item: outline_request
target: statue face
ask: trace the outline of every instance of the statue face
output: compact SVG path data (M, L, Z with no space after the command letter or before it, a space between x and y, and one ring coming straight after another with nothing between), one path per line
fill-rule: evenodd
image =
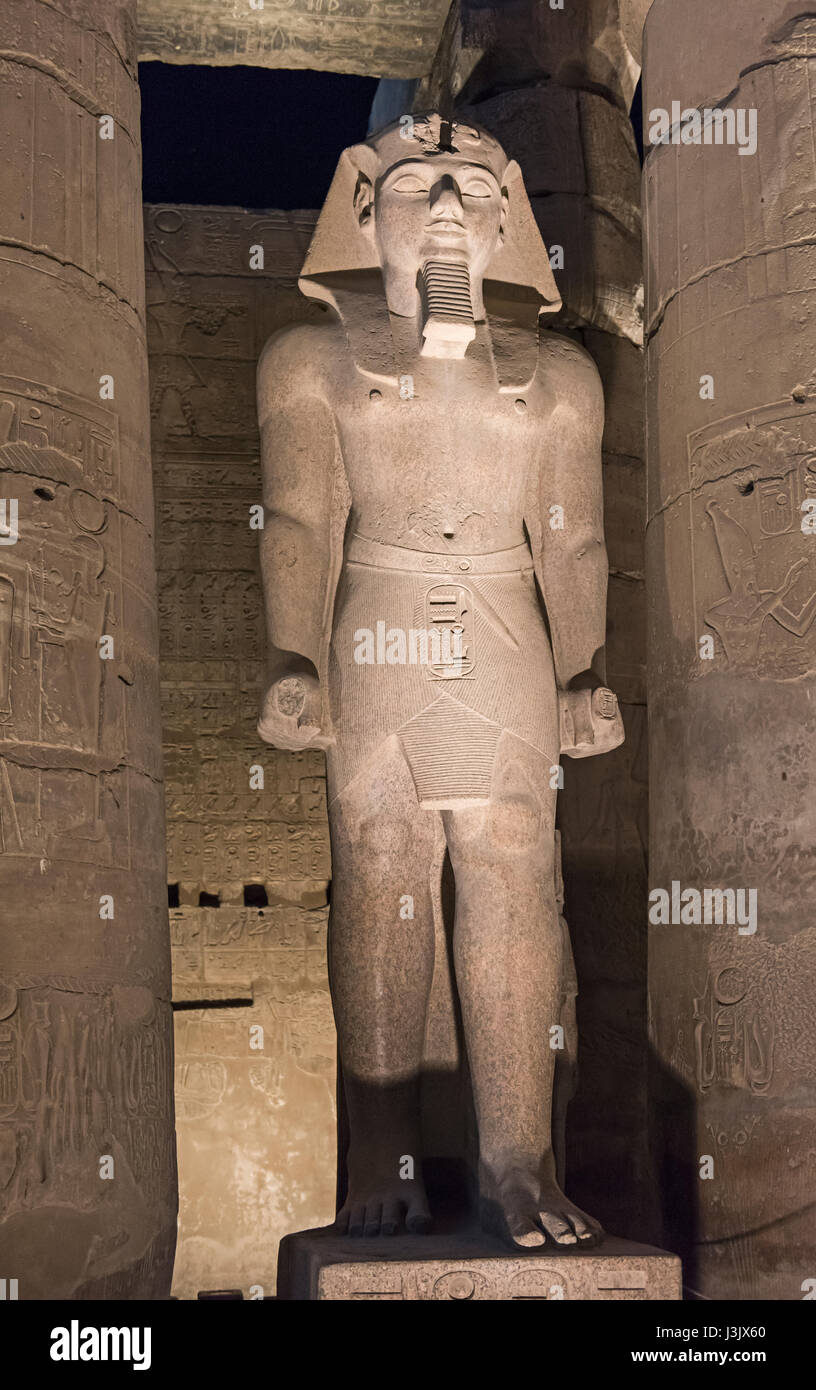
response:
M493 173L483 166L453 154L406 159L391 167L377 183L372 217L370 199L362 198L361 223L376 239L383 271L414 277L427 260L467 261L472 279L482 276L499 245L507 201Z

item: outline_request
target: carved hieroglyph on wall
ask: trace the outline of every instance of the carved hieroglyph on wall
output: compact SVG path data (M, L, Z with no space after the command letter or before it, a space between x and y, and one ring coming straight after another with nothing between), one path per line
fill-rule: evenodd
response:
M713 1156L717 1184L706 1216L709 1239L738 1242L729 1249L734 1260L751 1259L751 1236L745 1230L747 1210L760 1226L769 1226L808 1211L812 1202L812 1118L805 1100L798 1106L790 1100L803 1094L816 1069L816 1048L812 1027L812 1001L816 985L816 929L807 926L786 941L774 942L753 937L743 938L736 952L728 927L721 927L709 946L708 963L693 971L690 1001L675 1013L670 1061L673 1073L701 1100L695 1151ZM786 1159L776 1182L757 1182L757 1173L767 1172L781 1144ZM732 1285L742 1294L743 1274Z
M429 69L451 0L393 0L385 5L379 0L265 0L253 6L248 0L237 6L234 0L138 0L140 60L153 59L165 62L254 65L273 68L304 68L403 78L417 77Z
M166 1079L169 1072L168 1038L149 989L118 986L110 993L99 992L90 1008L76 980L28 977L20 991L0 985L0 1121L13 1120L13 1126L0 1125L0 1186L9 1209L29 1207L34 1200L71 1204L88 1154L111 1154L126 1183L137 1182L130 1199L139 1202L160 1199L175 1160L173 1136L165 1122L169 1099ZM138 1234L132 1243L138 1252Z
M120 872L143 868L143 846L131 837L132 805L144 815L141 789L128 739L126 702L130 686L145 692L143 659L125 618L118 417L99 403L29 381L3 375L0 379L0 493L17 501L20 538L0 549L0 869L6 876L6 966L0 984L0 1213L5 1219L2 1240L12 1252L20 1240L35 1247L57 1207L72 1249L56 1269L20 1270L29 1297L70 1296L86 1279L85 1294L114 1297L161 1288L171 1266L175 1225L166 1225L146 1251L145 1232L153 1230L175 1180L168 1001L155 998L165 963L159 950L132 958L134 890ZM99 905L91 886L99 873L116 909L101 950L92 935ZM36 905L37 880L57 872L51 896L65 905L52 923ZM137 886L134 899L153 931L160 924L155 907L141 905ZM114 1179L109 1185L95 1174L102 1154L111 1160ZM104 1204L109 1191L129 1217L118 1220ZM36 937L50 927L53 946L36 955ZM84 914L91 928L72 940L70 932ZM113 641L111 660L100 659L101 637Z
M37 532L36 547L8 546L0 551L0 849L3 853L129 867L129 805L125 787L125 685L132 679L122 658L122 570L118 512L113 501L119 491L117 417L100 405L32 383L0 376L0 471L5 491L16 497L27 528ZM98 643L103 634L113 637L114 660L99 660ZM44 797L51 807L47 822L38 813Z
M728 420L692 435L689 440L690 478L693 501L692 541L697 631L713 630L717 637L718 658L713 669L749 669L756 674L787 678L804 675L816 668L816 554L809 526L808 501L816 508L816 410L786 402Z
M743 941L738 959L729 940L715 938L710 951L708 972L699 973L705 983L684 1017L678 1020L678 1036L683 1039L673 1059L678 1071L702 1093L719 1088L736 1088L756 1096L781 1096L807 1078L816 1069L816 1046L810 1026L810 998L816 983L816 929L808 927L785 942L776 943L753 939Z
M16 536L0 535L0 1248L22 1299L163 1298L169 1293L176 1228L169 936L166 905L144 299L135 0L5 1L2 12L0 213L0 500L17 511Z
M173 1292L185 1299L204 1289L259 1286L273 1292L278 1238L290 1230L332 1219L335 1187L334 1036L325 959L326 907L329 860L322 753L280 754L262 743L256 733L264 654L257 531L250 528L250 506L261 501L254 375L259 348L276 325L319 313L296 292L296 280L314 223L313 213L252 213L233 209L156 206L146 208L147 299L159 583L159 614L169 877L180 906L171 910L181 1220ZM263 247L265 270L249 268L249 247ZM249 784L252 768L263 770L263 786Z
M319 1273L316 1297L321 1300L462 1301L616 1301L674 1299L681 1297L679 1267L670 1256L649 1256L641 1261L601 1254L596 1257L567 1262L547 1262L544 1258L475 1260L435 1259L325 1264Z
M254 398L255 365L260 343L279 324L315 313L297 293L295 282L314 221L313 214L245 213L231 209L156 207L146 209L147 310L156 503L160 641L170 884L179 884L179 904L198 906L201 893L241 906L247 885L263 887L269 900L324 905L329 869L322 754L312 752L294 757L268 749L255 733L263 663L263 616L257 558L258 531L250 528L250 508L261 500ZM263 246L266 270L249 269L251 246ZM252 767L263 768L263 788L249 785Z

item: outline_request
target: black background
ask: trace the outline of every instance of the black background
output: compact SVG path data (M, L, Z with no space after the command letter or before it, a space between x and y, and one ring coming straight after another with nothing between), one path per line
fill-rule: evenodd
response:
M324 200L341 150L364 139L378 79L319 72L235 66L221 68L148 62L138 67L142 101L143 197L145 202L209 204L268 209L320 208Z

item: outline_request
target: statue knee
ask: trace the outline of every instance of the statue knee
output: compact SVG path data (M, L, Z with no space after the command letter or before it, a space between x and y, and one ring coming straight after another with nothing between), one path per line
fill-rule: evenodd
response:
M448 844L454 868L465 871L493 866L499 867L508 859L514 866L514 873L523 872L523 859L528 859L530 871L534 876L548 882L554 881L554 831L552 818L537 799L531 795L519 794L490 803L486 806L445 813L443 817Z
M542 809L533 798L522 796L491 804L488 814L488 837L491 847L502 852L513 854L525 854L537 846L541 836Z

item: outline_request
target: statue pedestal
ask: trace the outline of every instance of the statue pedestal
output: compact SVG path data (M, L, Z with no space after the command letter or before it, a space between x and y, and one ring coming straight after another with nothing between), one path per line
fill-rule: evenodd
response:
M548 1246L530 1254L512 1252L500 1242L479 1231L450 1234L353 1240L333 1234L329 1227L289 1235L281 1242L278 1269L278 1298L288 1300L589 1300L679 1300L681 1296L681 1259L657 1248L610 1237L593 1250L556 1251Z

